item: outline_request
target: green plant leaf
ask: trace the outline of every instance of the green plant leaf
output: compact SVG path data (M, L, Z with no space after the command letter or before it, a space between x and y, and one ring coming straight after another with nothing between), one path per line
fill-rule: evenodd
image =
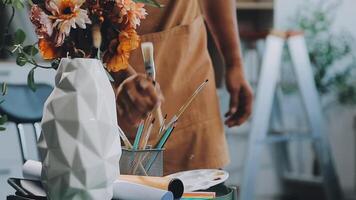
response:
M31 90L35 92L37 88L34 80L34 74L36 67L35 67L31 69L28 75L27 80L27 84Z
M17 29L14 35L14 43L17 44L21 44L25 41L26 37L26 36L25 32L21 29Z
M56 70L57 69L58 69L60 63L60 59L56 59L51 62L51 67Z
M25 6L25 4L23 0L13 0L12 4L15 8L20 9L24 8Z
M16 64L20 66L24 66L28 61L28 60L25 54L21 53L20 52L17 56L16 60Z
M0 127L0 131L5 131L7 129L4 127Z
M36 56L34 55L38 54L39 51L38 50L35 46L31 45L28 45L24 47L23 50L25 53L31 56Z
M2 87L1 91L3 96L7 94L7 84L5 81L2 85Z
M5 115L1 116L0 117L0 123L1 125L5 124L8 120L8 117Z

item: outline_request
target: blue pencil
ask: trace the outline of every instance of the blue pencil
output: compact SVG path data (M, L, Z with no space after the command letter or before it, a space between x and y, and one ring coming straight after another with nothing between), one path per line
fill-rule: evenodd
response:
M170 126L165 132L161 139L160 140L156 148L159 149L163 148L163 147L167 141L173 131L175 127L176 126Z
M139 127L138 127L134 143L133 148L135 150L137 150L139 146L140 141L144 127L144 121L142 121L139 125Z
M156 144L156 149L160 150L161 149L163 148L167 141L173 131L175 127L175 125L174 125L172 126L171 126L166 130L164 134L161 138L157 145ZM153 164L157 158L158 154L158 153L153 157L152 156L150 160L146 166L146 168L148 172L149 172Z

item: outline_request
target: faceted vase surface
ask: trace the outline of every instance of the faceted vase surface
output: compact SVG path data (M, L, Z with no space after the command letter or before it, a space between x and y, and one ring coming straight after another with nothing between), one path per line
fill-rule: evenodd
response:
M63 58L60 63L55 80L55 87L45 104L42 122L42 133L38 143L41 159L43 165L41 177L44 186L48 194L49 199L53 200L74 199L101 199L108 200L112 198L113 192L113 183L119 175L119 162L121 154L121 148L118 130L116 126L117 122L115 96L111 85L101 62L95 59L73 59Z

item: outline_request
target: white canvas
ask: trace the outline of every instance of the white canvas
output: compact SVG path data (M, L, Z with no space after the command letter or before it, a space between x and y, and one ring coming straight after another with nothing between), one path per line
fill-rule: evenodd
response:
M45 103L42 122L42 133L38 145L43 165L41 177L44 186L51 200L68 199L111 199L113 195L113 183L119 175L119 161L121 154L121 148L118 130L116 127L117 122L115 96L112 88L102 64L99 60L91 59L62 59L56 75L55 81L56 87Z

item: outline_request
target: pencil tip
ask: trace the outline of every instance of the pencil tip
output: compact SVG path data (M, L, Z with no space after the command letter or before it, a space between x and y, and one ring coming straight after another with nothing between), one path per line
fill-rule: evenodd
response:
M153 124L155 122L155 118L154 117L151 123Z
M205 82L208 82L210 80L206 79Z
M167 118L167 114L165 114L164 118L166 119Z

